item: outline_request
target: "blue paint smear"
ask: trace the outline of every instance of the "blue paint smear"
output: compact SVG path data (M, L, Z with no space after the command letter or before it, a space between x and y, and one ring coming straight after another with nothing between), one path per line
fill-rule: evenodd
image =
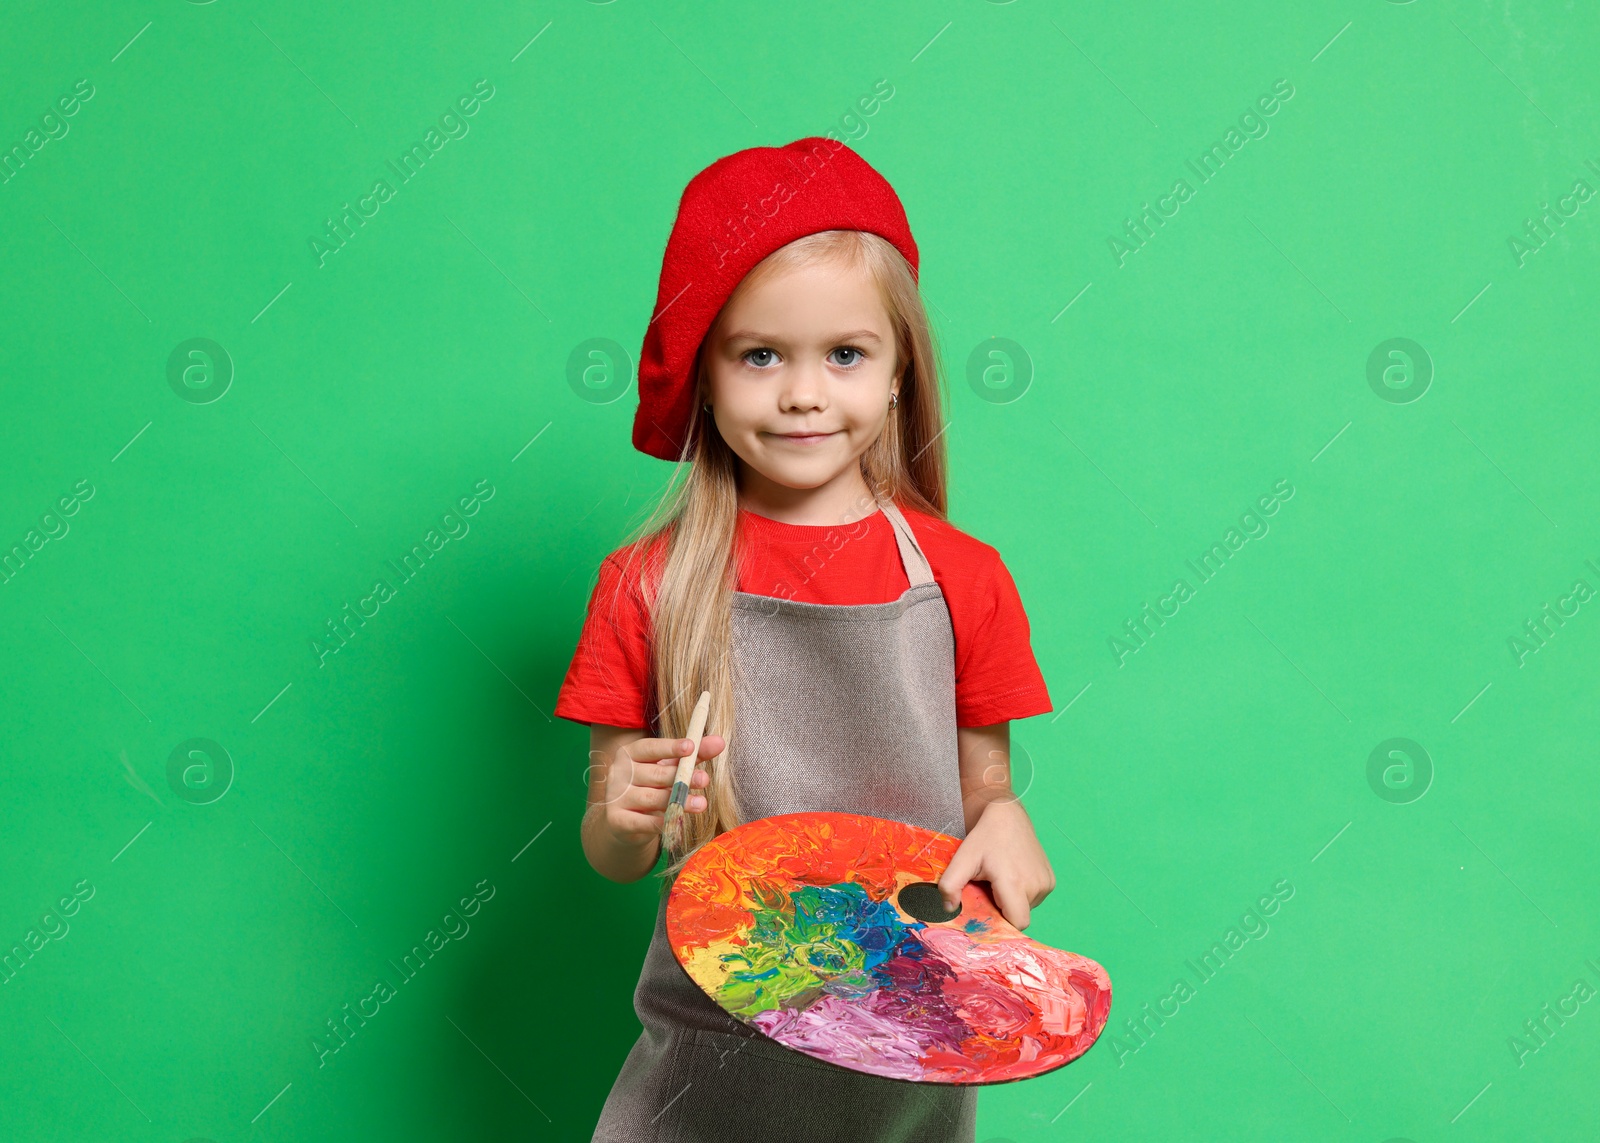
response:
M856 944L863 952L866 970L887 960L908 933L891 901L872 901L862 886L851 881L828 886L808 886L792 891L795 928L802 932L816 925L832 926L836 938Z

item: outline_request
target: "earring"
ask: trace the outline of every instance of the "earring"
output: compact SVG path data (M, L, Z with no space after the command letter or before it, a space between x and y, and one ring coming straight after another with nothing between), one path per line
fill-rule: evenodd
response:
M703 405L704 411L708 412L712 412L712 406L708 403Z
M891 400L889 406L890 410L893 410L897 408L898 398L898 394L895 392L891 392Z

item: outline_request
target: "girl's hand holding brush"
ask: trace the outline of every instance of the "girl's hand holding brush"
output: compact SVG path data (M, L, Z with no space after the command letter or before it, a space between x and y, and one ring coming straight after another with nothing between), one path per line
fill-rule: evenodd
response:
M687 739L653 739L645 738L618 749L611 763L607 781L606 821L611 831L621 838L640 844L649 843L661 835L670 794L680 758L690 753L691 745ZM703 790L709 782L709 773L696 766L690 782L691 790L684 808L691 813L702 812L706 806L706 798L696 791ZM701 740L698 761L706 761L717 756L725 746L720 736L708 735Z
M615 880L632 880L648 871L648 865L635 869L639 859L627 857L622 851L649 851L653 862L656 841L662 837L671 792L680 760L688 761L692 751L695 763L711 760L726 748L721 735L704 735L695 751L690 739L634 737L639 732L593 726L592 745L603 749L592 770L590 816L601 829L591 832L586 821L585 846L612 853L608 861L598 851L590 856L603 858L596 868ZM703 813L707 803L702 792L709 783L709 773L695 764L683 808L687 813ZM604 766L603 788L595 780Z

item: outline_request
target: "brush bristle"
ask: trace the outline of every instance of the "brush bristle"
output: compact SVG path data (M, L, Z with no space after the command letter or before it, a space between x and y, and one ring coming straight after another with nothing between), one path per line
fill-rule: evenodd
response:
M665 811L663 833L663 845L670 852L675 852L681 848L683 831L683 808L678 804L674 803L669 805Z

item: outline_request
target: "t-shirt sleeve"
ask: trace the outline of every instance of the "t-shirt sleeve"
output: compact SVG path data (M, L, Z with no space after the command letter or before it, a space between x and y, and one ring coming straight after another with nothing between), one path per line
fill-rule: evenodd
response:
M1030 626L1016 585L997 552L992 554L979 578L973 600L972 626L958 654L956 697L958 726L985 726L1049 712L1053 708L1043 676L1031 647Z
M578 643L558 695L554 714L575 722L647 729L648 681L651 655L648 614L634 577L627 577L615 552L602 561Z

